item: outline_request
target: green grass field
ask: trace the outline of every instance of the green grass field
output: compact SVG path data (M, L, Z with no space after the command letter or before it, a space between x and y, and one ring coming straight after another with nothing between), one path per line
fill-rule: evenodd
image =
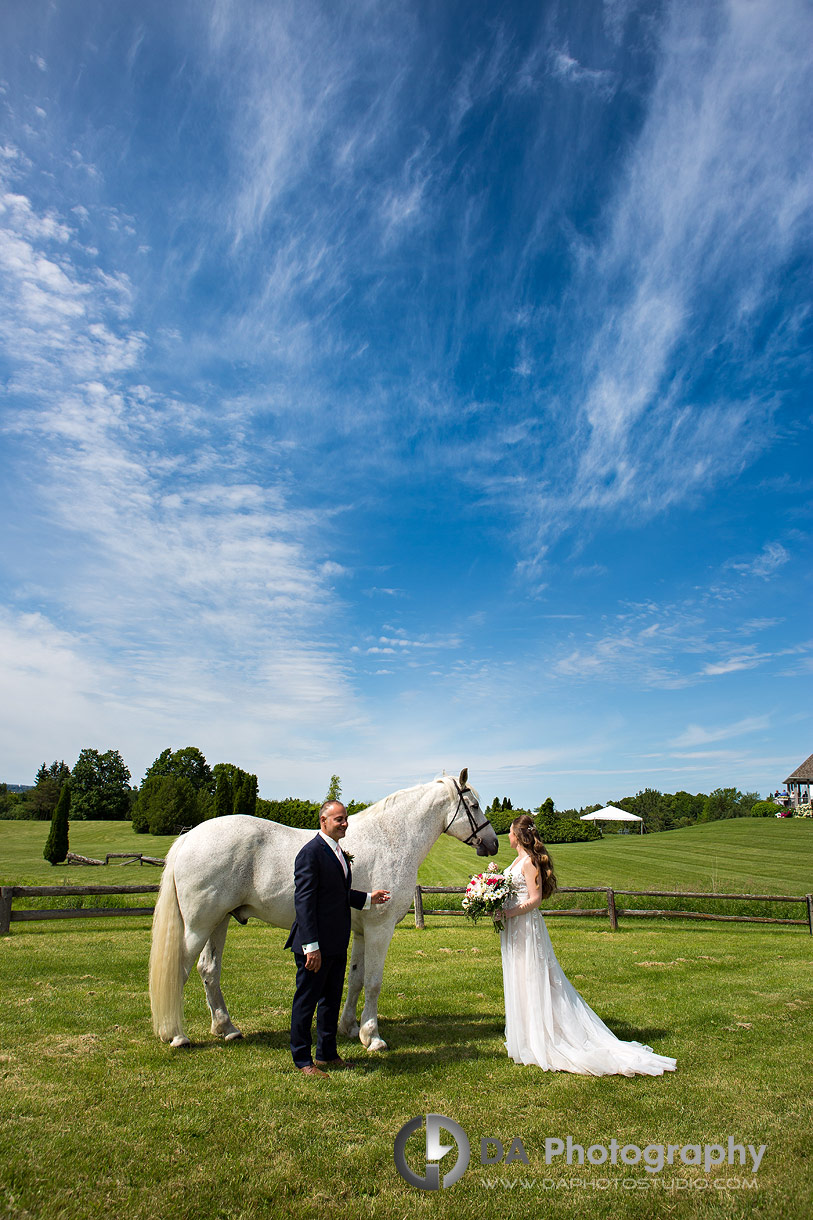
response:
M652 835L611 836L595 842L553 846L551 852L561 886L612 886L618 889L670 889L690 891L806 894L813 888L813 819L735 819ZM91 876L101 884L133 883L140 878L147 882L156 872L149 866L111 864L103 869L51 866L41 857L48 831L48 822L0 822L0 884L82 884ZM169 836L134 835L129 822L71 822L70 850L99 859L109 851L132 851L163 858L172 840ZM483 863L464 845L444 835L421 867L418 880L423 884L450 885L463 884ZM499 864L506 865L514 857L506 836L500 836Z
M595 842L554 845L550 849L559 883L565 886L611 886L617 889L648 889L771 894L807 894L813 885L813 819L748 819L744 818L716 822L652 835L609 836ZM419 881L425 884L458 884L470 871L471 856L465 847L445 836L435 847L419 873ZM506 836L500 836L499 864L507 865L514 856Z
M391 943L380 1004L382 1032L391 1050L368 1057L357 1042L343 1045L357 1067L326 1081L308 1081L292 1071L287 1046L293 970L282 931L251 923L228 934L223 988L246 1039L227 1046L210 1038L202 987L193 976L186 997L191 1052L171 1052L151 1035L146 989L149 919L16 924L0 944L0 991L4 1010L0 1040L0 1214L20 1220L94 1220L122 1214L142 1220L251 1220L275 1216L436 1217L614 1217L800 1218L813 1213L808 1064L812 1031L811 939L802 929L630 920L614 935L596 920L550 920L555 949L572 982L619 1036L646 1042L678 1060L678 1072L658 1079L586 1078L516 1067L505 1057L499 942L490 928L435 916L420 933L405 919ZM759 847L738 822L655 836L560 847L554 856L562 884L612 884L618 888L712 888L713 855L721 856L715 888L806 893L813 857L807 824L759 825ZM580 1144L693 1145L736 1143L768 1146L757 1174L735 1164L714 1171L678 1164L649 1175L641 1166L544 1165L544 1140L569 1136ZM393 1139L405 1121L434 1111L460 1122L472 1142L472 1163L460 1182L449 1190L423 1193L403 1182L393 1167ZM0 823L3 881L120 876L125 882L158 875L148 868L39 870L31 845L44 841L45 825L24 844L33 824ZM76 824L71 848L91 855L138 845L161 856L168 841L137 836L120 824ZM458 884L479 866L473 852L444 839L421 868L424 884ZM481 1165L480 1137L522 1138L530 1164ZM421 1171L418 1134L406 1146L414 1169ZM775 859L788 851L788 876L781 876Z

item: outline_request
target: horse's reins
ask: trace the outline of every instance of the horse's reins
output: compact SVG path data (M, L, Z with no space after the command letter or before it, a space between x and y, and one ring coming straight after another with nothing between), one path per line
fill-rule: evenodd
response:
M456 818L462 805L467 817L471 831L470 835L463 841L469 845L476 838L480 832L490 825L487 819L477 826L474 812L464 798L464 791L453 777L450 777L458 793L458 802L454 812L449 822L444 829L443 833L449 830ZM483 813L476 805L478 812Z

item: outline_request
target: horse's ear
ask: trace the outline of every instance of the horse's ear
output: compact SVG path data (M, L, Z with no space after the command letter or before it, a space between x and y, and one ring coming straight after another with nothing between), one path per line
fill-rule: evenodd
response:
M465 788L467 784L468 778L468 770L465 766L461 771L459 775L459 784L461 788Z

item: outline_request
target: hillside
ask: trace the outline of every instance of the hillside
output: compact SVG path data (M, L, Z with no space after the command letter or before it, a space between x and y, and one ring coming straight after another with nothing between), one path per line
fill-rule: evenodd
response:
M649 835L611 836L596 842L558 845L550 850L561 886L607 885L617 889L660 889L789 894L813 893L813 821L805 819L734 819ZM0 879L1 883L86 884L92 871L95 883L115 884L157 880L158 869L133 865L92 869L50 867L41 856L48 830L48 822L0 822ZM105 852L131 850L164 857L173 839L168 836L134 835L129 822L73 822L70 829L71 850L90 856L104 857ZM469 876L488 864L470 848L443 835L420 868L419 881L426 885L464 885ZM507 865L514 856L506 836L500 836L499 864Z
M650 835L611 836L595 842L552 846L551 854L560 886L606 885L618 889L645 889L774 894L802 894L813 892L813 821L806 819L758 819L743 818L716 822ZM432 850L418 873L421 884L460 884L486 864L471 849L445 836ZM500 836L499 864L507 865L514 856L506 836Z

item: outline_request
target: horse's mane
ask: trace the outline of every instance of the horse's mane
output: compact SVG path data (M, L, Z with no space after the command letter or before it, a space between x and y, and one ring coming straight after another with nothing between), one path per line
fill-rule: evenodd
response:
M452 795L452 787L453 777L444 775L426 783L418 784L402 789L388 795L377 802L352 815L352 819L363 819L369 815L385 811L403 796L429 786L430 783L444 783Z

